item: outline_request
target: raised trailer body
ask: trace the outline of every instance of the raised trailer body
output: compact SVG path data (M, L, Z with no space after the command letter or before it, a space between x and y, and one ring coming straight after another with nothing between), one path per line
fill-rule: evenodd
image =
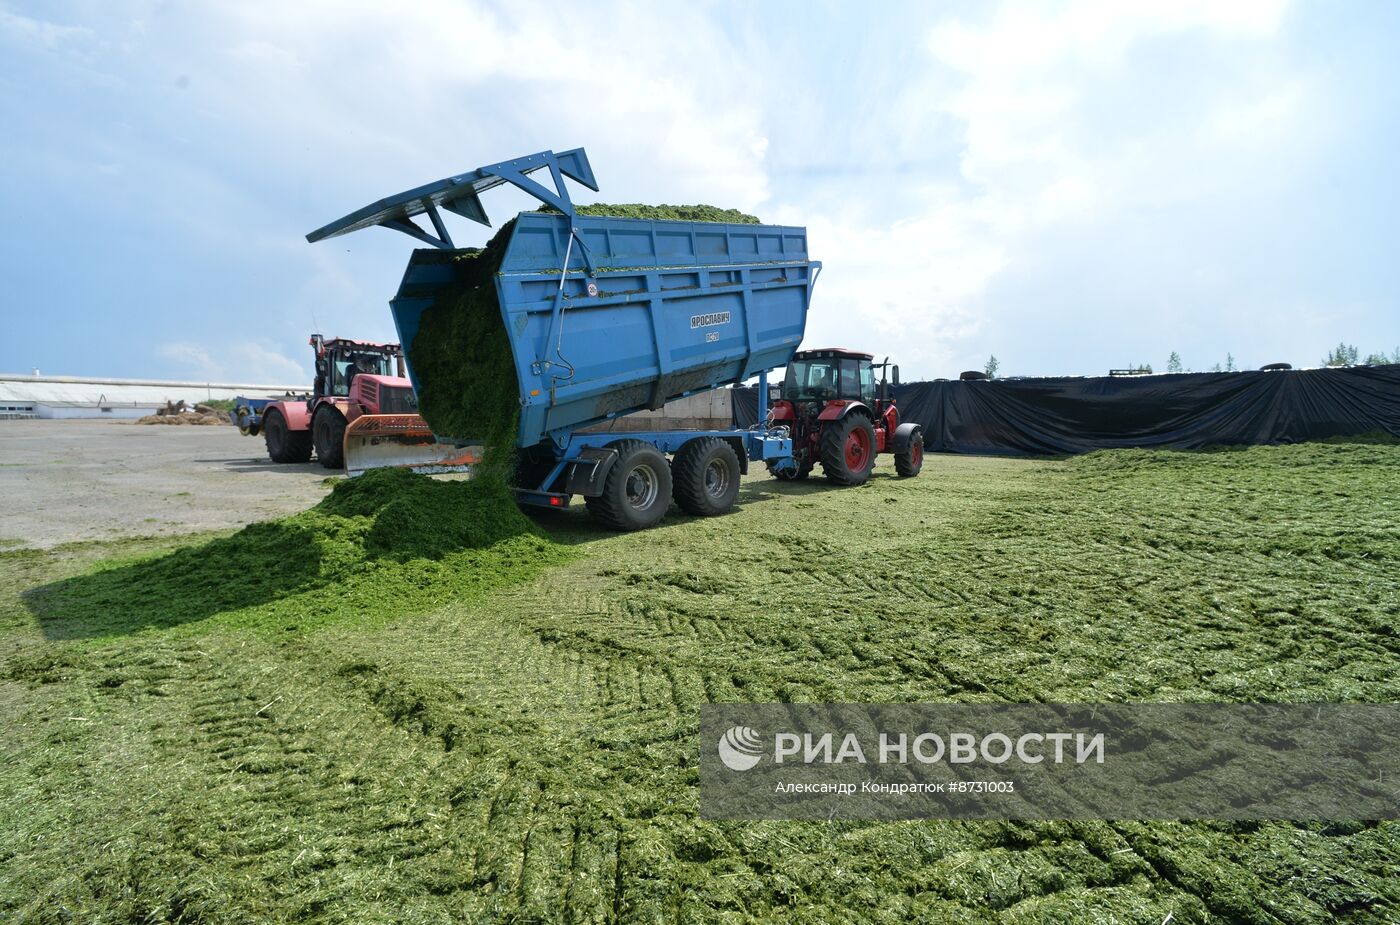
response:
M742 462L759 461L781 466L793 447L785 428L596 432L582 429L641 409L659 409L669 400L749 380L787 363L803 338L809 304L820 264L809 257L804 227L641 219L577 215L562 183L565 175L597 189L583 150L548 152L490 166L380 201L307 236L313 241L376 224L404 231L435 246L414 251L391 307L401 343L412 345L423 314L465 273L437 208L441 207L489 225L476 194L506 181L518 185L557 211L519 213L495 278L497 300L508 338L521 402L517 444L528 460L518 494L523 502L562 508L575 493L598 498L623 445L631 453L638 441L667 456L722 440ZM527 175L547 168L556 184L552 190ZM466 444L476 435L439 433L438 440ZM435 236L412 221L421 213L430 218ZM409 378L419 388L409 349Z

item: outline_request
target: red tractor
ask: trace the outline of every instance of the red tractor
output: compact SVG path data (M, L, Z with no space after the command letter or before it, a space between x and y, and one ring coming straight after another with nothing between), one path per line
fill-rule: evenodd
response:
M420 430L425 429L417 415L417 399L405 374L402 348L397 344L382 344L337 338L327 339L316 333L308 341L314 349L316 374L313 392L309 399L274 401L262 409L260 425L269 456L275 462L306 463L314 452L325 468L339 469L345 466L345 436L348 425L365 415L388 415L413 416Z
M773 404L769 420L775 425L788 426L793 442L793 458L768 464L770 473L783 480L805 479L819 462L828 480L843 485L859 485L870 479L877 453L893 453L897 475L910 478L920 472L923 459L923 436L920 424L900 422L894 400L889 397L890 375L898 385L898 367L888 363L874 364L872 355L838 348L799 351L788 365L779 398ZM881 370L880 382L876 382L876 369Z

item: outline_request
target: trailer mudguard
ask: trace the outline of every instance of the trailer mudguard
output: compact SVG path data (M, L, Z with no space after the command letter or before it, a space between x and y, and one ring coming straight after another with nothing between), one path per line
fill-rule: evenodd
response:
M596 497L602 493L602 488L609 471L618 458L617 450L611 446L585 447L580 453L579 457L570 464L565 486L565 493L581 495L585 497Z

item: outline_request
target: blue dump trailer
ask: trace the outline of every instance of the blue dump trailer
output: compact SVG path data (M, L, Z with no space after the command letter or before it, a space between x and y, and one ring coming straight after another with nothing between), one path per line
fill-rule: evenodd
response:
M585 498L590 512L611 528L636 529L657 524L673 499L688 513L721 514L733 504L749 462L763 462L778 471L795 466L787 428L622 432L589 431L588 427L637 410L661 408L668 400L761 377L760 402L767 402L766 373L787 363L802 340L819 263L809 258L806 231L802 227L620 218L576 214L563 178L598 190L585 151L547 152L484 167L381 200L307 235L312 242L375 225L390 227L433 246L414 251L391 307L401 343L409 349L409 377L420 388L410 357L423 314L457 279L456 250L442 216L444 210L490 226L478 195L509 182L553 209L518 214L495 281L499 307L509 338L514 365L520 401L518 496L523 503L564 508L575 494ZM437 435L438 441L462 443L463 435ZM431 231L415 220L426 215Z

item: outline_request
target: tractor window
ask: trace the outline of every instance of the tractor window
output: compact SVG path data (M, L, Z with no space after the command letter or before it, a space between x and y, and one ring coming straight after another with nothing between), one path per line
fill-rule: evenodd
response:
M329 395L347 395L349 391L349 378L353 367L357 375L363 373L386 376L391 374L389 357L381 354L361 353L357 354L336 354L331 363L332 382Z
M327 394L332 395L344 395L348 394L347 371L350 364L349 359L345 357L334 357L330 363L330 384Z
M873 404L876 396L876 387L872 365L869 360L861 360L859 363L860 397L862 401L868 404Z
M842 359L840 363L841 376L839 397L846 399L855 399L860 396L859 377L859 361L852 359Z
M809 361L794 361L787 366L782 395L789 400L823 400L837 397L838 381L838 360L811 360Z

